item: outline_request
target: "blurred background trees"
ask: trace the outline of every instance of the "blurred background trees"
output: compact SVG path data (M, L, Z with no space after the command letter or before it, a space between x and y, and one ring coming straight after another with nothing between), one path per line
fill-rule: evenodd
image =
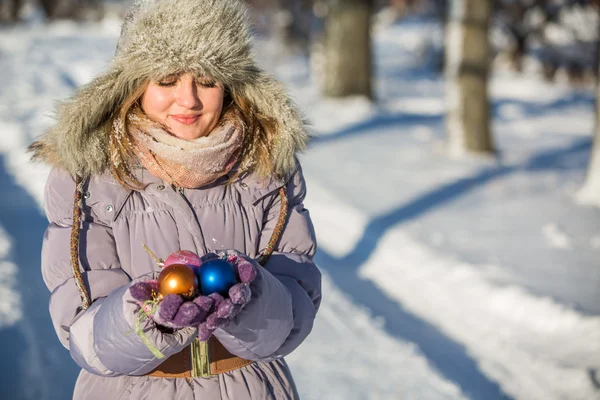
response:
M63 19L86 20L95 19L93 20L101 19L104 14L104 5L109 4L122 7L126 2L118 0L19 0L0 0L0 21L4 23L16 23L20 21L23 10L26 6L36 7L40 8L44 16L49 20Z
M363 96L377 102L373 81L371 37L374 27L383 24L392 24L401 19L418 15L422 18L437 19L443 27L444 41L432 40L424 60L446 78L448 102L446 121L449 149L452 154L473 152L494 153L494 142L491 130L487 83L491 68L501 68L520 73L536 73L544 79L578 87L590 87L598 82L600 53L599 0L245 0L251 4L257 33L279 41L282 51L306 57L314 66L311 78L320 85L323 95L327 97ZM14 24L23 22L32 9L49 21L62 19L97 20L109 13L122 15L133 0L0 0L0 24ZM584 193L600 198L600 145L597 139ZM600 107L598 107L598 128L600 132Z
M500 32L506 36L504 42L497 43L498 49L515 70L522 71L526 66L524 65L528 56L536 60L541 66L541 71L547 79L555 79L558 72L566 72L566 79L574 83L580 83L596 74L595 65L598 42L597 22L598 18L596 1L586 0L504 0L496 2L495 22Z
M0 11L0 18L4 21L17 21L19 17L20 12L22 5L22 0L2 0Z
M490 0L491 6L488 31L491 39L490 60L496 65L506 65L517 71L539 70L546 79L567 81L573 84L590 84L597 74L596 64L598 47L597 12L597 0ZM268 30L270 35L276 35L290 49L310 54L315 42L321 41L340 53L353 52L367 47L369 41L364 39L370 30L366 20L377 23L390 23L417 13L431 17L437 16L444 24L452 11L450 5L463 3L455 0L246 0L253 8L257 27ZM126 9L133 0L0 0L0 22L18 22L26 10L35 7L49 20L64 19L84 20L101 18L106 12L114 13ZM352 21L353 28L345 42L355 45L342 45L336 37L337 33L342 32L343 21ZM369 51L363 50L358 62L365 64L361 59L370 57ZM443 48L438 48L440 61L444 59ZM347 68L355 68L350 63L344 63Z

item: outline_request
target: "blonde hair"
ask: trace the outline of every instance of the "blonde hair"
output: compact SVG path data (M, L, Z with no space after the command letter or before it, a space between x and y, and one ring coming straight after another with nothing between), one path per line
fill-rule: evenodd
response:
M221 116L231 109L236 109L241 117L244 130L244 139L241 153L238 160L238 167L229 182L233 181L245 172L255 172L261 179L273 176L274 170L271 160L271 151L277 132L278 126L275 120L258 112L256 106L243 96L233 92L225 90L224 105ZM117 181L125 188L139 190L143 188L143 183L132 173L132 168L137 162L137 155L127 116L131 113L143 113L139 103L150 81L146 81L124 100L111 119L107 132L109 145L110 163L111 172ZM119 129L115 129L115 125L121 125Z

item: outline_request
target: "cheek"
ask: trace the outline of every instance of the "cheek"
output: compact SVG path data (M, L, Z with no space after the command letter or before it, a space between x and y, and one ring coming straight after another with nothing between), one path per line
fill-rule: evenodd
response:
M161 117L169 108L173 102L171 98L172 96L163 89L157 88L151 87L153 88L148 88L142 97L141 104L144 111L150 118L157 117Z
M222 90L216 92L216 91L212 93L204 99L204 104L205 108L215 113L219 114L222 109L223 105L223 99L224 95Z

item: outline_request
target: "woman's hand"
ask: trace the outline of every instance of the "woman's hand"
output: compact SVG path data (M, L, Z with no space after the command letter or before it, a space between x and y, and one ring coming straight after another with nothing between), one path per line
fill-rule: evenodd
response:
M155 299L159 288L156 280L152 280L134 283L129 289L132 296L140 306L145 314L149 316L159 325L172 328L199 327L199 339L203 341L207 340L217 328L221 327L237 315L252 298L250 284L256 277L259 266L256 262L247 256L234 250L221 251L219 255L209 254L201 258L203 262L216 258L223 258L233 265L238 282L231 287L226 298L217 293L206 296L198 296L190 300L176 294L169 294L157 303Z
M143 310L144 313L149 316L159 325L172 328L196 327L205 320L208 314L212 309L213 303L207 303L207 301L196 301L185 300L182 296L175 294L170 294L166 296L159 302L155 302L156 293L158 293L158 283L154 280L134 283L129 289L132 296ZM198 298L193 300L199 300Z
M227 250L220 253L220 258L224 258L233 265L235 273L239 283L235 284L229 289L227 298L224 298L218 294L213 294L207 297L212 297L215 301L213 310L199 326L199 330L198 334L199 340L204 341L208 340L215 330L223 326L237 315L243 308L247 304L251 301L252 295L250 285L257 276L259 265L253 260L247 256L235 250ZM206 255L207 259L214 258L212 255ZM197 299L205 298L207 296L201 296Z

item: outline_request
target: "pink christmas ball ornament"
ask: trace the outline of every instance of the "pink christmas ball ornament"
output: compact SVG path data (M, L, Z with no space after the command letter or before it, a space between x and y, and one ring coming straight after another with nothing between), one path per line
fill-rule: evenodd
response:
M192 268L198 268L203 263L198 255L191 251L185 250L180 250L171 254L164 262L163 268L175 264L183 264L188 266Z

